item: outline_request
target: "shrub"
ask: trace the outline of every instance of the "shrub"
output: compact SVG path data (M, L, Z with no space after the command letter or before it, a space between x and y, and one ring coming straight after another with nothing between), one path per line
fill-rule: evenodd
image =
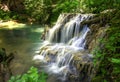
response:
M13 76L11 78L8 82L46 82L47 77L47 73L46 75L44 72L41 72L39 75L37 68L33 67L31 67L29 71L25 74L21 75Z

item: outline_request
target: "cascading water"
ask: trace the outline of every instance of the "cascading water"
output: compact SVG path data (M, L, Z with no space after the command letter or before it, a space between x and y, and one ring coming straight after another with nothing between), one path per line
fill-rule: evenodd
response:
M45 63L45 67L44 65L45 71L46 71L50 74L55 74L59 77L58 78L63 80L64 81L65 81L68 75L72 74L78 76L79 76L77 68L75 67L73 63L74 63L74 59L76 55L76 53L82 53L80 52L85 51L84 47L85 47L86 40L85 39L87 34L90 30L87 25L85 25L81 26L81 22L85 20L90 20L88 19L92 16L88 15L83 15L79 14L72 16L69 14L63 14L61 15L60 15L56 24L52 29L51 28L48 34L47 33L46 41L43 42L43 46L41 46L39 53L35 56L34 57L35 61L37 59ZM86 62L90 61L92 60L85 60L84 56L84 54L83 54L79 56ZM83 80L82 82L84 82ZM89 82L88 80L87 82Z

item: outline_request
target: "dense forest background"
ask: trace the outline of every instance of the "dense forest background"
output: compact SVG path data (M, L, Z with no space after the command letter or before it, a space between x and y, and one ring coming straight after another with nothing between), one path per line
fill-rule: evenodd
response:
M16 0L18 1L14 0L0 0L0 9L1 7L0 14L0 18L3 19L9 19L11 18L15 20L26 21L38 22L42 24L44 23L49 24L55 21L56 21L56 20L60 13L98 13L104 10L109 9L118 9L120 5L120 1L118 0L97 0L99 1L93 0Z
M38 24L54 24L58 17L61 13L92 13L96 14L101 15L102 12L107 12L106 14L102 15L105 17L107 17L108 21L107 22L110 26L110 28L108 29L107 40L106 38L101 41L103 44L104 42L104 47L101 51L101 49L97 49L97 51L93 53L96 54L95 60L95 67L98 62L99 62L99 66L97 68L98 72L97 70L95 77L93 78L93 82L119 82L120 80L120 39L120 0L0 0L0 19L4 21L11 20L16 20L19 22L40 23ZM111 11L113 12L108 12L107 11Z

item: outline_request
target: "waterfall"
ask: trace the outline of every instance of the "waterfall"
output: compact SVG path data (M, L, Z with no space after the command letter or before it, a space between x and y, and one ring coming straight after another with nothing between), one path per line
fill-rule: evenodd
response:
M51 42L68 43L67 42L74 37L79 37L81 31L83 27L80 27L80 25L83 20L87 20L89 18L89 14L88 16L86 15L82 15L78 14L78 15L72 18L69 17L69 13L68 15L60 15L56 24L52 29L50 29L48 36L48 41Z
M59 17L57 22L54 27L50 29L49 33L47 34L46 39L43 43L44 44L40 47L40 51L34 57L35 60L39 59L38 60L41 62L45 63L44 70L50 74L55 74L57 75L59 79L61 79L65 81L67 76L71 74L78 76L79 76L77 68L75 67L73 63L75 62L75 56L79 56L76 58L81 58L84 60L80 60L83 62L92 61L88 59L85 61L85 56L91 57L87 55L83 54L81 55L80 53L85 50L84 46L85 48L86 41L85 39L87 34L90 30L88 26L86 25L81 26L81 22L85 20L90 20L88 19L92 16L88 15L78 14L73 15L69 14L61 14ZM76 55L77 54L79 55ZM81 69L82 71L82 68Z

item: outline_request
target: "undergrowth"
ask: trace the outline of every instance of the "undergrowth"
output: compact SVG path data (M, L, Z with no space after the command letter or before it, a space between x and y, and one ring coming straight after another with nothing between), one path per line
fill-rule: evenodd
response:
M39 73L38 74L38 69L34 67L31 67L29 71L26 73L22 75L12 76L8 82L46 82L47 76L48 75L43 72Z

